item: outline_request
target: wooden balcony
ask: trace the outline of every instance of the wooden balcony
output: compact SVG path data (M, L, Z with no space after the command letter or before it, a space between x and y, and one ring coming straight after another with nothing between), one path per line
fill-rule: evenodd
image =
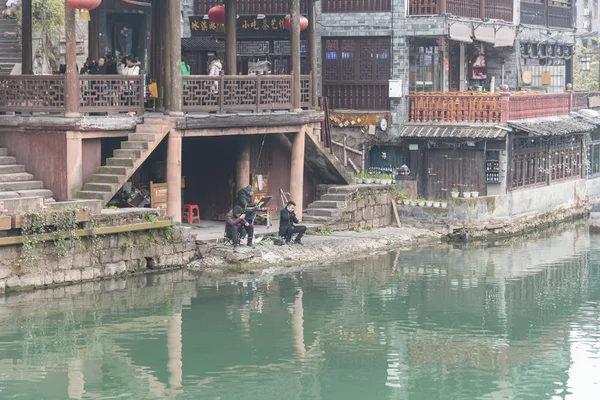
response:
M476 92L461 92L455 93L426 94L422 93L408 95L410 123L465 123L504 124L510 120L515 120L568 114L572 111L587 107L587 99L581 99L582 95L569 92L554 94L538 94L534 93L522 94L499 93L495 94L487 94ZM577 106L573 106L577 98Z
M496 0L483 2L479 0L410 0L409 7L409 15L415 16L422 15L442 15L448 13L458 17L481 19L488 18L501 20L509 22L513 20L513 0Z
M289 14L290 10L290 4L289 0L238 0L237 5L239 14L242 15L275 14ZM204 15L208 13L209 9L219 4L223 4L223 1L207 0L196 0L194 3L194 11L196 15ZM305 14L308 12L307 1L305 0L300 0L301 13Z
M390 110L389 91L389 83L365 83L331 84L323 83L323 96L328 98L330 109L374 110Z
M550 5L543 3L538 3L522 1L520 15L521 23L526 24L562 28L572 28L573 20L573 10L569 3L554 1L552 1Z

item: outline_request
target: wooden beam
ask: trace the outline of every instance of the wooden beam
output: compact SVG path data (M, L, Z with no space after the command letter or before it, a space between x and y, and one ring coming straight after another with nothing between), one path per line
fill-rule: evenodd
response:
M143 231L153 229L167 228L172 225L172 220L162 220L164 221L148 222L147 223L131 224L96 228L95 233L97 235L104 235ZM0 246L18 245L23 243L23 236L14 236L12 237L0 238ZM75 230L75 236L80 237L86 237L93 236L94 232L90 229ZM48 233L40 236L42 241L49 241L54 240L56 234L52 233Z
M204 129L244 128L261 127L282 127L302 125L323 122L324 118L324 112L307 112L300 114L291 113L287 114L267 114L245 115L231 115L227 117L183 118L178 119L176 123L176 128L181 130ZM285 132L292 132L286 129Z
M398 213L396 201L395 199L391 199L393 211L394 214L397 226L399 229L401 226L401 225Z
M22 66L22 75L28 75L33 74L33 70L32 33L32 0L23 0L21 9L22 17Z

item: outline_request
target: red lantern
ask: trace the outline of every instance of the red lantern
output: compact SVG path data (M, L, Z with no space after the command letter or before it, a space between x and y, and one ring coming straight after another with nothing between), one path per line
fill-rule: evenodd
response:
M309 23L307 18L301 15L300 17L300 21L299 26L300 24L300 30L303 31L308 27ZM287 15L285 18L284 22L284 26L287 30L291 30L291 16Z
M210 9L208 13L209 20L217 24L224 24L225 22L225 7L223 6L215 6Z
M78 9L85 10L89 11L97 8L101 5L102 1L103 0L67 0L67 3L72 7Z

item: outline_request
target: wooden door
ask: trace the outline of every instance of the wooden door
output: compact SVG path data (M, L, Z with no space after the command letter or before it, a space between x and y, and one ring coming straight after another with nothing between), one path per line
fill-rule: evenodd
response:
M460 67L461 69L460 61L460 44L454 41L451 41L449 47L450 45L449 58L449 91L460 91Z
M460 190L479 191L481 197L487 194L486 187L484 165L485 167L485 157L483 151L471 150L456 150L449 149L445 150L426 150L424 176L425 174L425 189L424 197L431 199L448 199L453 188Z

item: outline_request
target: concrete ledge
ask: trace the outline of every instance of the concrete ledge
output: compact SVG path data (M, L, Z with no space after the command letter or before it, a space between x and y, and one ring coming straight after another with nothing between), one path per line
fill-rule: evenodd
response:
M123 117L91 117L69 118L61 116L6 116L0 116L0 130L27 132L30 131L43 131L47 132L66 131L78 131L82 132L91 131L131 131L135 130L136 126L142 122L141 118Z

